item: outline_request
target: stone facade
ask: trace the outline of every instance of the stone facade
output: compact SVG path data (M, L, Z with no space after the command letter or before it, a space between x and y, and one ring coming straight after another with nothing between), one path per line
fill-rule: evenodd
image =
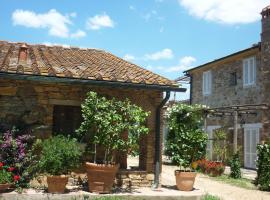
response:
M54 106L58 105L73 106L79 106L84 101L87 91L95 91L102 95L104 95L122 100L129 98L134 103L140 106L145 110L151 112L151 113L147 120L147 125L149 129L149 134L142 139L140 147L139 169L152 174L154 170L155 136L155 116L157 107L163 99L163 93L157 90L129 89L102 87L88 85L51 83L45 83L41 81L12 80L4 78L0 80L0 124L2 129L14 126L22 126L31 129L36 136L40 138L46 138L52 135L53 120Z
M190 70L187 72L191 79L191 100L192 104L203 104L213 108L214 107L220 107L238 105L261 104L269 104L270 96L269 90L270 86L270 81L269 77L270 69L270 7L266 7L262 13L262 27L261 42L257 45L245 50L217 60ZM244 153L244 127L249 124L258 125L259 123L260 141L266 140L270 135L269 130L270 115L269 111L258 110L254 116L253 114L239 116L238 123L238 144L240 144L241 152ZM243 72L243 59L250 57L256 57L256 81L254 85L248 86L244 86L243 81L244 77ZM207 126L215 127L216 126L227 126L228 139L232 145L233 141L233 116L224 116L222 117L211 118L207 120ZM211 95L203 95L203 72L209 71L210 69L212 76L211 78L212 82ZM234 85L232 82L232 75L236 76Z

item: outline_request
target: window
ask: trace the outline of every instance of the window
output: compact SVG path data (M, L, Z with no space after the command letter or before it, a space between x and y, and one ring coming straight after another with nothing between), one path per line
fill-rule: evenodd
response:
M255 57L249 57L251 58L244 59L243 62L243 85L246 86L254 85L256 81L256 62Z
M203 72L203 95L209 95L211 94L212 86L212 76L211 71L205 71L207 72Z
M229 85L232 86L236 86L237 84L237 73L236 72L232 72L231 74L230 72L230 81Z

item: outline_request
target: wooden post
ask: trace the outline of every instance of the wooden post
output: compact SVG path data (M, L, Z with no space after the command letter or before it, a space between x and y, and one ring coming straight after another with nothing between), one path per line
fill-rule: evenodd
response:
M233 152L236 153L237 153L237 145L238 131L238 112L236 111L234 111L234 128L233 143Z
M204 131L207 132L207 114L205 112L204 117Z

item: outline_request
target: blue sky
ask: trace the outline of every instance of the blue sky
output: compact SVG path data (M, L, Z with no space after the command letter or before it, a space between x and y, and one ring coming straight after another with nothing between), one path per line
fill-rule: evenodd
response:
M182 71L248 47L260 40L261 27L259 14L262 8L270 4L270 0L152 0L121 0L116 1L110 0L73 0L48 0L44 1L28 0L24 1L18 0L2 2L0 9L0 40L19 41L33 43L42 43L50 45L57 44L103 49L116 55L171 79L174 79L182 75Z

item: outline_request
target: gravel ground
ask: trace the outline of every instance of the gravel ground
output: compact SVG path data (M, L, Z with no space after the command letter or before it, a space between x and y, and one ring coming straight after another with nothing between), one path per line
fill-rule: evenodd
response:
M270 200L270 192L264 192L256 190L249 190L234 186L210 179L204 175L198 174L195 183L194 188L197 189L204 191L205 193L209 193L209 194L218 196L224 200ZM171 186L175 185L175 181L174 172L177 168L178 167L167 165L163 165L162 174L162 185Z

